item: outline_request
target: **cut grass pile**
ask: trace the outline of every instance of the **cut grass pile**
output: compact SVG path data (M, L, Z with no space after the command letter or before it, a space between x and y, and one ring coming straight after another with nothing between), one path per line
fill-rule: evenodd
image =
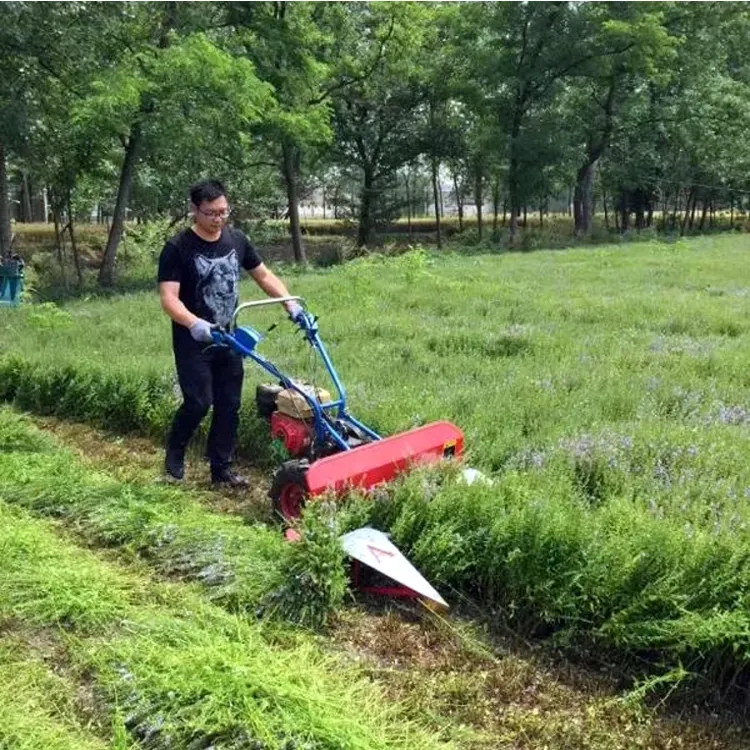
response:
M212 512L190 494L173 485L117 481L102 472L94 472L82 466L72 453L63 449L26 420L4 408L0 422L0 496L7 502L23 506L38 513L62 519L94 546L116 546L145 559L161 574L199 582L212 600L232 610L254 612L265 596L277 588L284 579L283 570L290 551L277 527L244 524L241 518Z
M116 744L113 737L106 740L92 732L78 710L77 686L68 679L55 673L41 658L30 652L22 640L5 633L0 644L0 705L2 709L2 721L0 725L0 748L11 750L100 750L115 748L125 750L126 746Z
M333 528L326 522L324 507L312 509L305 521L303 542L293 546L286 543L277 525L246 525L240 518L212 512L190 493L172 485L121 481L84 467L71 452L63 449L29 422L7 409L0 409L0 498L45 515L62 519L91 545L118 547L145 560L161 574L199 583L210 599L232 611L279 616L292 623L318 628L324 625L329 614L342 604L347 590L347 576L342 552Z
M287 750L306 748L428 748L444 746L400 715L397 708L388 706L375 687L333 657L323 655L310 639L283 638L283 647L271 645L257 625L205 602L185 584L157 584L137 573L125 572L66 541L46 523L0 501L0 625L22 622L26 631L57 629L72 669L93 679L96 696L107 706L112 724L147 748L277 748Z

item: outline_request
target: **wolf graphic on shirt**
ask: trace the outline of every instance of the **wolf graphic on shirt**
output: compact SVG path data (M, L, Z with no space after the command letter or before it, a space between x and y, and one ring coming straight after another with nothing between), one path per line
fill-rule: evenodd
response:
M227 327L231 322L238 299L238 284L240 276L239 265L236 250L232 249L227 255L216 258L208 258L199 254L195 256L195 264L198 280L196 288L196 301L199 315L210 321Z

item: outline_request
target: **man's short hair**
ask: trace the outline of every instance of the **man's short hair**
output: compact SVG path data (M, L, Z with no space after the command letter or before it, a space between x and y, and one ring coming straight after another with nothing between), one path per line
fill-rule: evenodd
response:
M190 187L190 197L191 201L195 206L199 206L204 202L211 202L222 196L226 197L227 193L223 183L215 179L204 179L197 182Z

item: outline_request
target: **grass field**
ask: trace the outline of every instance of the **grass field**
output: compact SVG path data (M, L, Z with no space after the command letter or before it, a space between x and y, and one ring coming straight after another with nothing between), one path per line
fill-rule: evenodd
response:
M494 486L463 488L450 474L415 476L394 487L386 503L353 504L344 523L373 522L385 527L439 587L476 600L497 619L532 637L547 638L586 657L620 659L628 675L652 678L656 686L684 685L745 691L750 660L750 542L748 535L750 389L748 236L734 235L665 243L655 242L526 254L483 255L435 254L418 251L386 260L372 257L331 269L288 276L291 288L306 297L348 389L354 413L387 434L437 419L449 418L465 429L470 463L494 477ZM0 395L25 409L156 436L162 435L175 404L168 327L154 292L5 311L0 318ZM263 377L249 369L241 438L244 457L264 467L270 462L262 426L252 415L253 387ZM282 322L270 335L265 350L306 377L316 373L289 324ZM257 327L266 331L274 319L265 312ZM244 282L244 299L258 296L250 282Z
M303 631L289 631L248 607L284 564L284 554L269 555L262 542L279 544L278 535L258 526L243 532L237 518L213 512L211 493L153 487L152 476L158 453L144 440L125 441L87 427L45 418L35 420L43 429L5 409L0 430L0 495L16 509L0 502L0 553L3 589L0 598L0 693L4 709L0 740L2 749L180 747L250 748L267 747L356 747L359 737L370 747L430 746L428 730L439 746L476 750L592 747L614 750L741 750L748 743L741 723L731 717L691 711L664 717L644 707L637 692L620 697L617 674L589 673L552 656L494 638L464 619L444 619L411 607L365 606L350 608L331 623L323 639ZM257 687L276 656L294 665L294 687L283 670L273 670L273 696ZM20 507L58 519L52 526L30 517ZM357 731L347 717L348 709L356 710ZM294 710L307 700L307 718ZM259 576L253 587L235 585ZM257 737L273 725L266 743ZM168 515L170 504L186 512ZM255 655L250 675L247 650ZM363 677L376 684L376 691L365 686ZM225 610L205 606L208 598ZM317 704L312 692L326 696ZM346 710L336 701L347 697Z

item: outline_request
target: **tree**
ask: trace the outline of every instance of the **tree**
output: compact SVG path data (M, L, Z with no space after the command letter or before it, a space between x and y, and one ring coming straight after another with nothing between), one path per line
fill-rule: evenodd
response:
M253 63L259 76L274 87L276 105L259 124L257 132L269 156L278 167L284 183L294 256L297 263L306 263L306 253L302 239L299 211L301 172L305 154L316 154L331 139L330 64L322 61L335 59L336 40L330 29L336 25L340 9L323 4L278 2L228 4L228 16L235 29L244 53Z
M468 9L463 33L476 35L472 56L473 75L484 90L499 124L507 134L507 188L510 207L511 242L517 237L519 213L523 205L533 195L527 175L542 171L545 167L538 145L542 129L539 125L552 103L561 93L567 80L604 59L624 53L632 42L617 39L614 44L603 43L597 36L600 24L588 4L557 2L523 3L480 4Z
M614 130L610 156L605 162L604 176L610 192L618 196L619 227L622 232L630 227L630 214L635 212L636 228L646 224L655 200L661 197L662 227L684 233L694 225L698 203L702 204L699 228L703 230L707 214L720 198L730 203L735 191L745 188L749 155L745 135L750 124L747 65L739 51L748 41L749 13L743 4L728 3L717 6L701 4L688 8L680 4L666 5L663 26L677 42L671 63L657 57L647 84L634 88Z
M398 170L420 154L419 128L413 113L421 102L417 62L424 32L429 26L432 10L429 6L373 3L349 5L347 32L342 37L343 50L340 75L346 76L350 83L336 91L333 98L336 135L334 146L334 159L343 166L356 166L361 175L357 242L361 247L370 244L377 215L384 192L395 180Z
M126 3L110 9L106 4L96 7L103 29L101 44L108 53L106 66L94 72L88 81L84 99L76 108L74 116L79 127L95 130L120 145L121 161L112 222L99 274L99 283L104 287L113 285L117 251L123 233L127 207L140 160L157 158L167 145L172 151L197 155L209 139L225 144L242 142L240 134L261 117L271 100L270 89L258 80L250 63L221 50L196 23L195 10L189 4L165 3Z
M11 244L11 219L8 172L9 159L13 156L20 156L25 153L28 136L37 111L39 74L37 70L28 66L26 49L33 39L33 29L28 8L22 3L6 3L3 9L3 22L0 26L0 257L9 252Z
M676 41L664 26L664 14L659 4L644 3L632 4L615 2L593 4L587 11L590 29L587 35L598 54L589 61L581 65L567 85L565 93L568 125L580 140L578 161L575 174L574 217L576 235L588 235L593 227L594 178L597 165L608 147L623 110L634 103L640 92L664 77L674 54Z

